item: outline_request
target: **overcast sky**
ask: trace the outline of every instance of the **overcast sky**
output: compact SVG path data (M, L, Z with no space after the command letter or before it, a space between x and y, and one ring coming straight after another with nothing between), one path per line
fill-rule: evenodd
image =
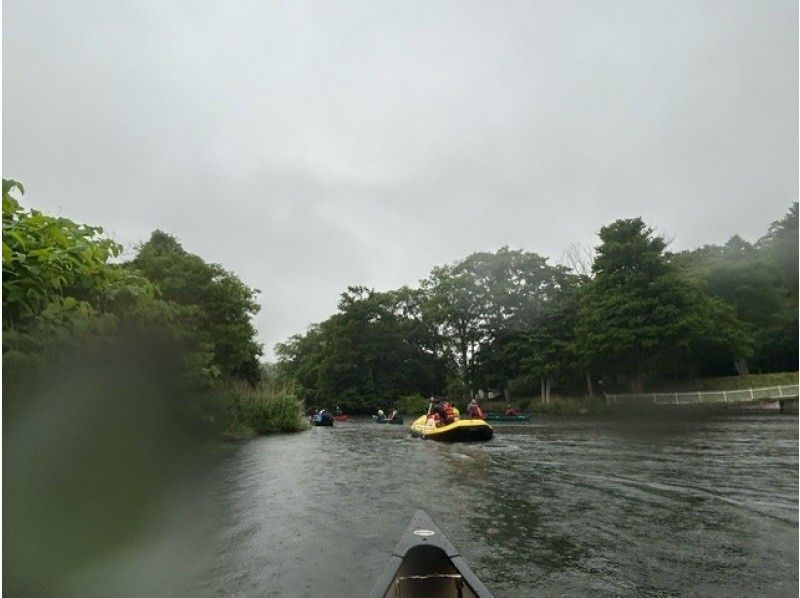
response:
M196 1L115 2L7 0L3 3L3 173L26 184L25 204L103 227L130 251L156 227L176 235L187 249L226 267L263 292L256 324L268 358L274 344L331 314L344 287L357 283L384 289L415 283L434 266L505 245L535 251L558 262L570 243L595 244L597 229L615 219L640 215L682 249L725 240L735 232L753 241L784 213L798 194L798 19L796 1L639 1L413 2Z

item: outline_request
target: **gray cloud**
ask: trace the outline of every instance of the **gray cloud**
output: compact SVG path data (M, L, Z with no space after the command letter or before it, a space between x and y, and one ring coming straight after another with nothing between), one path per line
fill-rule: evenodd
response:
M32 2L4 2L4 173L26 183L30 205L102 225L129 248L157 227L176 234L191 251L223 264L263 291L263 310L255 322L267 347L329 314L346 284L361 283L382 288L414 283L434 265L506 244L558 258L571 242L593 244L598 228L618 217L640 215L675 240L676 249L723 241L735 232L753 240L797 198L798 6L791 1L475 2Z

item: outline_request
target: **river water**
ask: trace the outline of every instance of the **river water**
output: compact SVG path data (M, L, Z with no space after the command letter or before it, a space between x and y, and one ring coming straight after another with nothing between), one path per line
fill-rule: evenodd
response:
M616 421L586 418L541 418L529 423L496 423L494 440L479 444L444 444L410 437L406 426L380 426L367 421L352 421L288 436L263 437L238 445L222 464L207 500L212 558L195 585L199 594L244 596L361 596L367 593L416 509L425 509L459 549L481 579L498 596L596 595L798 596L798 423L796 415L742 415L668 421Z

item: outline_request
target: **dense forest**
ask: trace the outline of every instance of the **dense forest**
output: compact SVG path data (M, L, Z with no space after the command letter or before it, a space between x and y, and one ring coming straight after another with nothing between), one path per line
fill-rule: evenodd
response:
M352 411L367 411L408 395L441 393L459 398L482 389L510 395L539 396L547 402L554 390L564 395L593 396L610 389L641 390L653 384L699 377L796 370L798 359L798 206L795 202L783 219L773 223L764 236L752 244L735 235L723 246L708 245L692 251L669 253L667 241L639 218L619 220L599 229L599 245L592 251L572 251L572 267L552 264L536 253L504 247L493 253L477 252L456 263L437 267L415 288L381 291L353 285L342 294L337 313L277 346L279 375L297 381L307 402L337 404Z
M264 414L273 408L281 412L284 420L277 429L299 428L300 405L288 386L259 395L251 390L260 383L262 371L258 360L262 352L251 318L258 312L257 291L247 286L237 275L186 251L175 238L161 231L154 231L149 240L137 246L132 261L119 262L122 246L104 236L102 229L21 207L19 200L25 191L19 182L3 179L3 386L15 397L45 383L62 384L46 378L67 360L83 355L82 365L73 363L70 368L86 367L86 378L91 379L105 356L117 352L123 356L109 366L113 369L138 356L148 357L151 363L139 372L139 377L162 376L160 384L175 387L175 393L193 397L190 409L202 420L215 420L224 427L246 422L259 431L271 431L277 424L265 421Z

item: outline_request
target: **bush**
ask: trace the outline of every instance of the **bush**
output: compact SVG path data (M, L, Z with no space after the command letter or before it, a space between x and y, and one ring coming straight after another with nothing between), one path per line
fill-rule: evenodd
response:
M244 383L224 387L223 394L232 404L232 422L228 429L229 433L237 434L249 428L252 432L258 434L295 432L307 429L309 425L304 415L304 405L298 398L293 385L276 383L258 387L252 387Z
M428 401L420 394L405 395L397 400L397 408L400 413L407 415L421 415L428 411Z

